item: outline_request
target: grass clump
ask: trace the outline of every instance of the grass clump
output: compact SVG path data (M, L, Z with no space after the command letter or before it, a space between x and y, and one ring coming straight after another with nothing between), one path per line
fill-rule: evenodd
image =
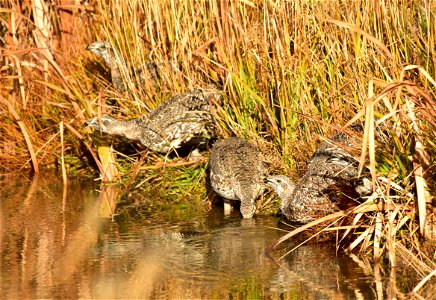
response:
M296 177L304 171L306 162L319 144L320 139L357 122L365 124L359 161L370 168L374 193L361 206L344 213L352 219L342 236L356 238L346 246L353 249L360 245L362 253L372 252L376 261L386 252L393 266L401 249L423 261L418 233L428 239L434 239L434 209L436 148L435 139L436 116L435 107L435 1L390 2L358 1L183 1L92 1L61 9L41 1L32 6L11 0L0 11L0 32L7 33L1 38L0 111L0 167L4 173L26 169L37 174L41 169L67 167L67 174L88 172L91 165L103 167L83 122L90 117L103 113L131 118L145 114L173 95L211 84L218 86L223 92L223 104L215 110L220 138L235 135L255 141L266 153L272 169ZM170 193L183 194L203 185L205 165L177 168L166 168L163 157L148 152L129 156L110 154L109 161L118 166L111 175L130 189L149 182L145 178L156 178ZM176 62L181 72L166 73L157 85L137 86L127 73L124 79L129 88L124 92L117 91L110 83L107 69L100 60L85 50L87 44L97 40L107 40L119 49L129 66L142 67L148 62ZM180 160L165 162L177 165ZM73 165L70 169L63 158ZM343 212L336 216L344 220ZM331 226L339 226L336 220Z

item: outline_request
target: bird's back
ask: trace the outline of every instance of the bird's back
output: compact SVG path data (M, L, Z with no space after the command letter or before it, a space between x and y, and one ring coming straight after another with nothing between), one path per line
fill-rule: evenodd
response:
M214 130L215 120L211 112L210 106L213 99L219 93L200 90L195 90L190 92L181 94L173 97L164 102L147 116L142 117L138 119L138 123L144 130L142 142L149 147L158 152L166 152L173 148L177 148L182 144L188 141L195 136L202 136L210 139L214 134Z
M225 198L233 200L240 200L244 197L250 198L257 198L263 190L265 169L263 156L259 150L255 145L240 138L227 138L229 139L219 140L214 144L209 162L211 185L218 194Z
M291 220L305 223L311 220L328 214L338 210L339 199L345 197L350 201L349 204L353 201L352 196L358 197L359 195L353 192L354 188L353 182L356 178L357 174L357 163L350 152L344 148L353 147L353 144L347 135L340 133L332 137L331 142L326 141L316 150L309 163L306 174L300 179L288 200L283 203L282 210L289 220Z

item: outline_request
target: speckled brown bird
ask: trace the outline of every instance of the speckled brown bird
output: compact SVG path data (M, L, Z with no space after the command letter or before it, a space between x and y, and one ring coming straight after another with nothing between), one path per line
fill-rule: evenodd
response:
M240 212L244 218L251 218L254 214L256 210L256 199L264 192L264 181L266 169L264 162L264 158L258 147L242 138L233 137L217 141L213 146L211 155L209 160L210 184L215 192L224 198L232 200L237 200L241 201Z
M344 148L353 146L346 134L341 133L336 135L329 141L324 142L316 151L308 165L307 173L295 184L288 177L281 175L276 175L267 177L266 181L273 187L282 201L281 209L288 220L302 223L306 223L320 217L339 210L341 203L351 201L363 194L370 192L370 188L362 185L358 186L357 176L358 172L357 167L358 163L350 153Z
M128 67L124 58L119 51L115 48L107 41L98 41L88 45L86 49L94 53L102 58L110 69L112 82L114 86L118 91L123 92L127 89L123 78L129 78L129 76L136 81L135 84L145 85L149 84L156 86L159 80L163 75L163 71L169 71L173 72L177 69L174 62L161 63L151 62L146 63L143 68L134 68Z
M166 153L183 145L195 137L204 139L208 139L214 136L215 124L215 119L211 112L210 106L220 100L220 94L216 90L202 89L198 89L187 93L180 94L171 98L163 103L148 115L129 120L119 120L107 115L102 116L100 121L97 117L92 118L85 123L87 126L106 134L122 136L128 139L141 142L145 146L155 152Z

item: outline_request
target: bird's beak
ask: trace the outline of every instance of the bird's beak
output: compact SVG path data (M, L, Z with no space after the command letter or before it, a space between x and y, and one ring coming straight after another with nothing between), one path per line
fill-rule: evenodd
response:
M95 50L95 45L93 44L89 44L86 48L86 50L91 51Z

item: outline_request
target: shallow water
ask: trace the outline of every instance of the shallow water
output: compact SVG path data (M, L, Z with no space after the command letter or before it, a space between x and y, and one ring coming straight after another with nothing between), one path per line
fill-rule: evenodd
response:
M239 298L332 299L358 299L389 298L394 294L409 288L410 280L404 276L400 278L372 270L368 263L353 256L337 253L334 247L324 244L304 245L280 260L265 256L264 249L275 239L284 234L277 229L278 223L274 217L257 217L251 220L244 220L236 213L225 216L219 208L203 214L187 204L161 204L155 206L152 195L145 201L116 203L119 192L114 188L101 189L91 180L70 180L65 190L60 180L47 178L3 180L0 192L1 206L0 216L1 220L1 298L139 298L190 299L194 298L213 299ZM283 248L273 252L273 257L278 258L294 245L288 244Z

